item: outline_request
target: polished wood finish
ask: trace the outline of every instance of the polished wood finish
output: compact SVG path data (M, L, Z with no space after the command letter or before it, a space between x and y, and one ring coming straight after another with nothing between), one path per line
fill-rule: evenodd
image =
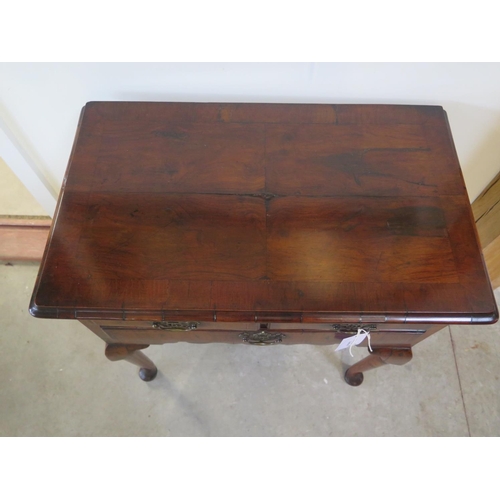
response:
M472 208L479 236L483 249L484 257L493 288L500 286L500 174L498 174L476 200L472 203Z
M178 341L199 342L242 342L242 332L283 333L281 344L305 343L334 344L343 338L332 324L378 324L373 337L383 347L413 345L438 326L453 323L492 323L499 316L482 257L470 206L444 109L435 106L328 105L93 102L84 107L46 250L29 308L36 317L79 319L109 344L159 344ZM197 328L187 331L154 330L153 322L197 322ZM421 332L384 332L382 327L410 324Z

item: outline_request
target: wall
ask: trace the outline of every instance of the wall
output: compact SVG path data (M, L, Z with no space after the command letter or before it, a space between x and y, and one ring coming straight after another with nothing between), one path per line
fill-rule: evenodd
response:
M234 64L212 63L78 63L62 64L29 63L16 64L0 63L0 112L4 122L31 160L32 167L49 187L49 191L59 191L81 108L87 102L93 100L211 101L230 102L384 103L407 104L440 104L447 111L471 201L475 199L500 169L500 63L295 63L238 63ZM37 198L37 188L31 187L32 194Z

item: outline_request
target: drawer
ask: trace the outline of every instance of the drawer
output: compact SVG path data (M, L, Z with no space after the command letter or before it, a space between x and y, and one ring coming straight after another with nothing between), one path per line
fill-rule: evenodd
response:
M302 324L270 323L266 324L250 323L177 322L173 323L161 322L146 322L108 321L100 323L100 327L113 342L122 343L132 343L159 344L181 342L198 343L243 343L251 345L300 344L310 344L323 345L336 344L344 338L355 334L359 325L355 324L343 324L339 325L325 324ZM418 337L424 335L430 325L384 324L360 325L371 331L371 345L413 345L418 342Z
M405 333L414 334L423 333L432 325L426 324L388 323L295 323L273 322L269 323L241 322L214 322L208 321L204 322L187 320L183 321L137 321L107 320L98 322L102 328L120 328L148 330L148 329L170 331L176 331L211 330L217 331L232 330L255 330L259 329L286 330L299 330L312 331L324 330L344 334L355 334L360 327L371 332L398 333Z

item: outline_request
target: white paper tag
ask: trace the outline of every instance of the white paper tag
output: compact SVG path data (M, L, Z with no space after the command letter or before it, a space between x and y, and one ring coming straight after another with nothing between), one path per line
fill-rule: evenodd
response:
M334 350L337 351L349 348L354 345L357 345L361 343L367 337L367 333L359 333L359 334L343 339L336 349Z

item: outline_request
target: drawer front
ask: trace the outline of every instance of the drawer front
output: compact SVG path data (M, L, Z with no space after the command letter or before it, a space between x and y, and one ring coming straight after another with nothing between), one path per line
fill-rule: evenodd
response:
M326 345L339 343L343 339L357 333L359 326L371 332L371 346L397 345L413 345L419 341L419 337L425 334L430 325L384 324L297 324L275 323L262 324L254 323L174 322L156 322L140 321L136 322L120 321L100 322L100 327L113 342L122 343L133 343L160 344L178 342L203 343L241 343L251 345L306 344Z

